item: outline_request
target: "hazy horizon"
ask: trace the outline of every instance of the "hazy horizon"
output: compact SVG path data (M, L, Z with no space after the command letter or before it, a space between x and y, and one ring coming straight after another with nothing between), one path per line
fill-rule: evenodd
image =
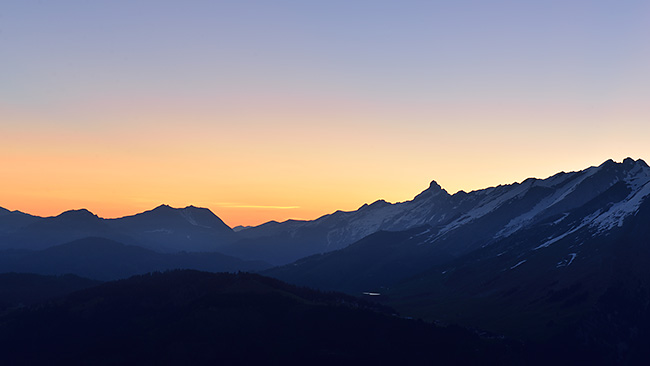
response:
M38 216L49 217L57 216L67 211L82 210L87 210L101 218L106 219L115 219L138 214L146 211L150 211L161 206L169 206L175 209L181 209L191 207L205 208L209 209L217 216L225 222L229 227L234 228L238 226L248 227L249 226L256 226L273 221L279 222L283 222L287 220L313 220L332 213L335 211L325 213L312 218L300 218L292 217L282 220L276 220L272 219L260 223L252 224L237 224L233 225L223 220L219 213L208 207L204 207L191 204L184 206L177 206L169 205L163 201L158 204L145 210L110 217L101 215L85 207L77 207L65 209L62 211L51 214L39 215L32 212L23 211L16 209L18 211ZM508 185L519 184L528 179L538 179L543 180L551 177L551 175L542 177L528 177L524 179L512 182L506 182L498 184L499 186L504 185ZM377 199L363 203L355 208L342 211L353 211L366 204L370 204L379 200L384 200L382 197ZM427 188L416 193L409 199L401 201L387 201L390 203L396 203L410 201ZM491 188L495 186L488 186L465 192L469 193ZM452 195L465 190L459 190L454 192L450 192L441 185L441 189ZM552 174L566 173L577 172L575 171L559 171ZM580 169L583 170L598 166L594 165ZM617 163L623 163L623 158L619 161L613 160ZM645 161L643 158L634 159L636 161L641 160ZM1 208L10 209L1 205ZM631 159L631 157L626 157L626 159ZM251 209L256 207L247 207ZM434 180L430 183L435 182L435 178ZM14 209L9 210L14 212Z

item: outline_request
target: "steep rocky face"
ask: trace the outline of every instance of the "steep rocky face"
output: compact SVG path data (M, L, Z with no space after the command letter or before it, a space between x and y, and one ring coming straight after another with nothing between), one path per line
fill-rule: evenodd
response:
M528 257L546 257L546 253L555 253L546 259L552 264L582 260L581 243L604 240L621 230L626 222L635 217L650 192L650 170L644 162L627 160L621 164L610 162L576 173L561 173L544 180L529 179L521 183L446 197L448 211L432 216L433 220L405 231L379 232L363 239L341 250L302 260L290 265L274 270L273 274L285 280L334 289L360 291L369 287L388 286L400 280L431 268L462 259L466 264L469 257L486 262L495 258L500 269L524 264ZM402 205L416 205L420 198Z
M602 205L617 205L612 212L600 212L598 222L607 225L617 218L624 218L645 193L650 175L650 168L641 160L626 159L622 164L610 160L597 167L591 167L580 172L560 173L545 179L531 178L519 183L489 188L468 193L460 191L451 196L433 180L428 188L410 201L395 204L379 201L350 212L339 211L312 221L289 221L282 223L270 223L245 230L240 233L246 239L223 249L228 253L242 257L268 260L277 264L286 263L308 255L341 249L366 236L381 230L400 231L424 225L432 226L425 237L428 243L444 243L457 256L471 249L511 235L552 217L566 217L568 213L585 205L618 183L625 197L606 198Z
M270 270L265 273L292 283L359 294L364 292L381 293L377 298L395 307L403 314L482 329L539 344L541 350L552 350L569 355L596 355L603 364L636 364L648 357L646 344L650 338L649 296L650 290L650 225L650 170L644 162L627 159L622 163L607 162L580 172L558 174L545 180L530 179L521 183L469 193L454 203L467 208L450 220L401 231L383 231L364 238L343 249L310 257Z

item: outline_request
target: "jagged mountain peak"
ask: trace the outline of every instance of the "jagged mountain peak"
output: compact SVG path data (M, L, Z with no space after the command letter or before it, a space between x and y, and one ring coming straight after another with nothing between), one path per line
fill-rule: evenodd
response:
M160 212L176 210L176 209L167 204L162 204L158 206L151 210L149 211L154 212Z
M444 189L434 180L433 179L430 183L428 188L423 191L414 198L414 200L419 200L437 196L441 195L446 196L450 196L448 192Z
M379 199L370 204L365 203L358 209L360 210L368 208L378 208L391 205L392 204L388 202L383 199Z
M442 187L434 180L432 180L429 185L429 187L428 189L432 191L438 191L442 190Z
M635 166L639 166L643 168L648 166L646 162L642 159L634 159L630 157L627 157L620 162L617 162L612 159L608 159L598 166L598 168L604 168L621 167L627 169L634 168Z

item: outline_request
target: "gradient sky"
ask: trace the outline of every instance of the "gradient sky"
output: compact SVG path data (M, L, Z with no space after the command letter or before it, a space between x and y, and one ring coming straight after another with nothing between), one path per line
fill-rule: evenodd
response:
M410 200L434 179L449 192L466 191L595 166L610 158L619 161L626 157L650 159L650 1L549 0L539 1L411 1L351 0L299 1L9 0L0 2L0 207L42 215L55 215L65 210L84 207L103 217L117 217L150 209L164 202L176 207L191 205L208 207L231 226L292 218L311 219L338 209L352 210L381 198L392 202Z

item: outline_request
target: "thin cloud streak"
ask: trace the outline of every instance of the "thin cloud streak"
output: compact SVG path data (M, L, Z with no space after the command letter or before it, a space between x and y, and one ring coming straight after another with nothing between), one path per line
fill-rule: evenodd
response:
M256 205L234 204L217 204L218 207L227 208L246 208L267 209L278 209L282 210L291 209L298 209L302 207L298 206L278 206Z

